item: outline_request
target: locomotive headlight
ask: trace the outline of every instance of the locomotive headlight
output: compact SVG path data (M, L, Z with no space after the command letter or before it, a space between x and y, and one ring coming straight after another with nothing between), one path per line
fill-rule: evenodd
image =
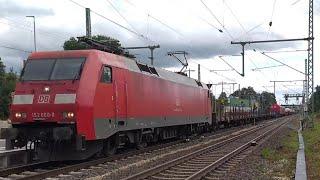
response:
M22 118L26 118L27 114L26 116L26 113L22 113L19 112L15 113L15 116L17 119Z
M75 117L75 114L72 112L63 112L63 118L66 119L71 119Z
M69 118L73 118L74 117L74 113L72 112L68 112L67 117Z
M20 113L15 113L15 117L17 118L21 118L22 116L22 114Z

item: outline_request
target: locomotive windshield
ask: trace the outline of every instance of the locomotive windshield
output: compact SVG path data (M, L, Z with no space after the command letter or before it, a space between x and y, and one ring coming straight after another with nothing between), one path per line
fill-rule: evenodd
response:
M25 67L21 77L22 81L48 80L70 80L79 79L80 77L82 68L85 61L85 58L70 58L66 59L55 59L33 60L28 60Z

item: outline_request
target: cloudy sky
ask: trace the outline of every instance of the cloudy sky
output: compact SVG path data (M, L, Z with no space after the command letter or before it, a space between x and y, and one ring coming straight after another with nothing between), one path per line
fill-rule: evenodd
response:
M245 66L245 77L241 77L226 64L223 59L241 73L241 45L231 45L230 41L263 40L293 38L305 38L308 34L308 0L186 0L57 0L53 1L45 0L40 1L34 0L0 0L0 56L4 61L7 68L13 67L17 72L22 66L22 60L27 58L29 52L33 50L33 25L32 19L26 18L27 14L36 16L37 49L41 51L58 50L62 49L63 42L71 36L80 36L85 35L85 10L82 6L91 8L92 34L102 34L119 39L124 47L133 46L140 46L160 44L161 48L155 50L155 66L166 68L170 70L177 70L182 67L176 60L166 54L170 51L184 50L188 52L189 69L197 70L197 64L201 64L201 80L207 83L236 82L242 87L247 86L252 86L259 92L267 90L273 93L273 85L270 80L289 80L304 79L304 75L297 71L304 71L304 60L307 56L307 42L302 42L255 44L246 47ZM283 104L282 93L302 93L302 82L282 83L276 84L276 93L278 101ZM315 84L319 84L317 69L319 62L318 48L319 41L317 36L319 29L315 28ZM129 51L136 55L141 62L148 63L149 50L144 50ZM314 12L315 16L315 27L319 27L320 0L315 0ZM212 87L215 94L221 94L221 85ZM224 90L229 94L232 90L232 85L225 85ZM135 34L111 22L107 18L135 32ZM292 69L282 65L269 57L274 58L292 67ZM277 67L258 70L253 69L269 66L279 66ZM197 71L191 72L191 77L197 78ZM209 70L230 70L212 72ZM267 52L268 57L261 52ZM272 20L272 27L268 25Z

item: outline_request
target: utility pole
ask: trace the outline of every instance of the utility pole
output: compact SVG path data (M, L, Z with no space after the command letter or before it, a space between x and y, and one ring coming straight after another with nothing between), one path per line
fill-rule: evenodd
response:
M198 80L200 83L201 79L200 68L200 64L198 64Z
M91 21L90 12L90 8L85 8L86 16L86 37L91 38Z
M221 84L222 88L222 92L224 92L224 85L223 87L224 83L223 80Z
M276 96L276 92L275 94L276 88L276 81L273 81L274 84L273 87L274 90L273 91L275 98Z
M233 87L232 91L233 93L235 88L235 84L237 84L238 83L234 83L233 85L232 83Z
M153 53L154 49L159 48L160 48L160 45L152 45L154 46L149 46L135 47L125 47L122 49L149 49L151 54L152 55L148 58L151 60L151 64L153 67L154 63L154 57Z
M36 42L36 33L35 20L35 16L25 16L28 18L33 18L33 28L34 42L34 51L36 52L37 51Z

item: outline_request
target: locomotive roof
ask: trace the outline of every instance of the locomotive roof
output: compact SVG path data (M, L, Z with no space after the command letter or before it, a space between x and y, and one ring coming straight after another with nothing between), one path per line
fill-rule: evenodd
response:
M189 86L197 87L205 89L209 89L205 83L199 82L196 80L183 75L172 72L161 68L155 67L154 68L157 72L158 75L147 73L140 70L136 61L125 57L105 52L97 50L69 50L67 51L50 51L38 52L32 53L29 57L29 59L60 58L83 57L87 57L91 54L95 54L96 53L105 57L105 59L112 59L109 61L107 61L107 63L113 66L121 68L124 68L134 72L141 73L153 76L170 81ZM152 67L154 66L150 66L148 67Z

